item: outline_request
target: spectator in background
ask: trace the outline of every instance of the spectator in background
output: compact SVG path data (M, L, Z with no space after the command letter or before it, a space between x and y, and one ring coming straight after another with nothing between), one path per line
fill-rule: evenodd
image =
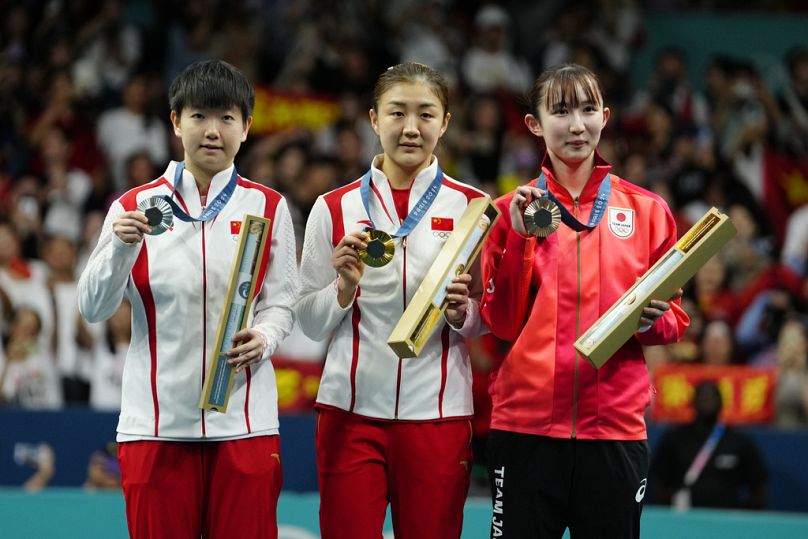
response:
M47 131L42 140L40 152L43 160L45 183L43 197L46 207L42 224L43 234L62 234L75 241L79 239L83 222L83 208L92 188L92 179L84 170L70 166L69 158L71 150L71 143L63 129L57 125L53 125Z
M77 296L77 276L75 272L76 256L76 248L74 240L69 237L54 235L46 238L43 247L43 258L47 268L47 287L50 295L54 320L53 333L48 344L53 356L60 378L63 400L66 405L87 405L89 401L93 343L94 338L78 311Z
M785 239L781 255L781 261L798 275L808 276L808 204L792 212L787 222Z
M125 6L123 0L103 0L102 4L93 18L83 26L76 36L76 45L78 56L73 64L72 72L79 95L87 95L99 98L102 103L109 105L117 103L122 90L141 59L142 55L142 38L138 28L124 19Z
M146 150L154 163L161 163L167 160L169 150L167 133L162 121L151 110L147 75L138 72L128 80L123 90L123 103L121 107L107 110L99 116L97 127L97 137L111 170L113 187L117 192L127 188L128 180L126 166L127 160L136 152ZM141 178L142 182L150 178Z
M94 342L93 366L90 383L89 403L92 408L102 410L121 410L121 393L123 373L126 356L131 340L131 305L128 300L123 300L118 310L103 324L104 330L98 333Z
M475 42L464 55L461 68L463 80L476 94L485 94L500 91L513 95L522 95L529 88L531 80L531 71L526 62L511 50L510 17L504 9L496 5L486 5L475 15L474 22L476 31Z
M45 106L40 112L30 118L27 126L28 142L31 148L40 149L51 127L56 126L61 128L70 142L69 166L79 168L91 175L100 174L103 163L99 153L93 125L87 114L79 106L74 94L74 85L68 69L56 69L47 76L47 89ZM32 170L39 171L43 167L42 156L37 153L32 158Z
M704 315L693 300L692 298L683 296L681 306L690 319L690 324L684 332L680 341L667 346L669 357L672 361L688 363L698 361L701 357L701 348L700 343L705 325Z
M775 395L775 419L777 426L791 428L804 427L808 426L808 318L794 316L785 322L780 331L776 350L778 373L778 379Z
M34 468L35 472L22 484L22 488L28 492L38 492L48 485L55 472L55 454L52 447L46 443L42 442L37 444L30 444L16 443L14 449L14 459L17 464Z
M714 320L707 323L704 327L700 340L700 362L707 365L727 365L740 362L736 356L733 332L729 324L723 320Z
M775 286L761 292L743 313L735 329L736 339L743 352L750 358L749 363L757 365L774 365L776 361L776 353L778 336L784 323L797 310L797 298L787 287Z
M503 112L498 100L492 95L478 95L470 98L467 105L467 123L460 135L455 137L456 142L460 144L459 153L461 175L474 185L490 192L494 190L500 171L505 131Z
M789 51L785 59L788 75L788 79L777 99L779 108L779 122L777 126L778 141L793 155L808 156L808 48L801 47Z
M657 53L655 64L646 88L640 89L634 97L632 108L636 111L642 110L651 102L655 101L663 104L671 112L676 125L685 128L693 130L699 140L709 135L709 122L708 105L704 96L693 88L689 81L687 59L683 50L676 47L666 47Z
M692 297L701 312L708 321L717 319L732 320L735 315L735 296L728 287L729 279L727 266L721 256L714 256L705 263L696 273L693 280L688 285L688 296Z
M766 469L757 447L753 440L741 432L721 422L722 398L717 385L712 381L705 381L696 386L693 399L694 419L691 423L673 429L665 433L659 441L652 456L649 478L649 495L652 501L683 510L693 507L705 507L729 509L764 509L766 500Z
M86 479L83 488L89 491L107 490L114 491L119 491L122 485L120 468L117 457L117 443L114 441L109 441L100 449L91 454L88 462Z
M5 362L0 367L0 403L30 409L54 409L62 406L62 401L57 372L53 358L46 347L41 343L40 334L42 330L41 320L36 310L25 307L20 307L15 310L11 323L8 338L4 345Z
M50 346L53 329L53 313L52 302L46 286L47 276L47 268L40 260L30 259L21 256L19 240L15 229L10 223L0 220L0 288L4 289L14 309L25 307L36 310L39 326L37 333L40 337L40 346L45 347Z

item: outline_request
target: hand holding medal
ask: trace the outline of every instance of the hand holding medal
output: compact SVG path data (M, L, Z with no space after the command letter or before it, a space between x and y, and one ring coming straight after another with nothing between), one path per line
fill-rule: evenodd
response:
M546 198L546 191L538 188L525 185L517 187L510 205L510 213L512 225L515 231L525 236L531 235L539 237L547 237L557 229L560 223L560 213L556 205Z
M366 229L367 235L366 248L359 248L358 253L361 260L366 264L372 267L382 267L388 264L393 258L395 251L395 247L391 236L383 231L375 229Z
M352 302L359 282L364 272L365 265L359 255L359 249L367 249L368 233L363 231L355 231L344 236L333 250L331 260L332 266L338 275L337 286L339 303L344 308Z
M151 228L150 235L158 235L163 233L173 226L173 212L171 207L164 197L154 196L143 200L138 204L137 209L145 215Z
M528 233L538 237L545 238L557 230L561 222L561 214L558 206L552 201L546 198L539 198L532 201L526 208L523 214L524 223Z
M135 210L123 212L115 220L112 226L113 234L125 243L130 244L138 243L143 240L143 235L159 235L173 226L173 214L172 209L166 200L162 197L154 196L141 201Z

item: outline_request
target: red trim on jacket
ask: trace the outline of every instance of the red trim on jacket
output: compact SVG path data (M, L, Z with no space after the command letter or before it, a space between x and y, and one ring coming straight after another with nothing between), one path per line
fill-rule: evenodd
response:
M441 361L441 379L438 403L439 417L443 419L443 399L447 381L448 369L448 357L450 341L450 329L448 323L445 323L441 333L442 350Z
M159 436L159 403L157 389L157 348L156 309L149 278L148 248L144 241L131 273L133 281L137 289L144 307L148 331L148 344L150 356L150 381L154 412L154 436Z
M157 389L157 376L156 309L149 277L149 267L147 243L144 241L135 263L131 272L133 283L137 289L144 307L148 331L148 344L150 356L150 382L153 402L154 416L154 436L159 436L159 403ZM137 195L144 191L165 185L171 188L170 184L163 176L153 181L128 191L118 199L125 211L134 211L137 206Z
M467 199L467 203L472 200L480 197L484 196L484 194L475 190L464 184L455 181L448 178L445 175L443 179L442 185L460 192L464 194Z
M345 235L345 232L343 220L342 199L344 195L360 187L362 181L358 180L343 187L339 188L324 195L324 200L331 214L332 228L332 242L335 247Z
M352 352L350 376L351 392L351 399L349 411L353 411L356 399L356 374L358 365L360 340L359 327L361 319L361 311L358 304L358 299L361 294L361 287L357 286L355 298L352 309Z
M374 192L388 218L391 222L395 224L395 221L392 217L388 210L380 192L379 192L378 188L372 180L370 183L372 191ZM406 211L405 214L406 216Z
M202 297L203 301L202 318L202 329L203 333L202 342L207 344L207 325L206 321L207 305L207 270L206 257L207 253L206 248L206 229L202 225L202 260L203 290ZM202 348L201 388L204 386L207 371L206 362L207 346L205 344ZM206 434L205 409L200 409L202 432L203 438Z

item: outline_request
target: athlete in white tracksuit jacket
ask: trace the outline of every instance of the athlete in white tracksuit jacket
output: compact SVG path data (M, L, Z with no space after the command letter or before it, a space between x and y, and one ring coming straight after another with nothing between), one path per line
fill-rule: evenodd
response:
M390 504L397 539L445 539L460 536L464 503L469 483L472 402L470 362L464 339L486 331L479 316L480 279L464 273L447 286L448 309L417 358L399 359L386 341L470 201L484 193L443 175L433 151L449 122L446 81L428 66L411 63L391 67L377 81L370 118L384 149L363 178L319 197L309 215L301 265L302 289L297 311L302 330L317 341L332 335L317 399L318 416L316 440L320 497L320 526L323 539L373 539L380 537L386 506ZM365 249L368 226L391 234L396 249L391 261L383 267L371 267L360 260L355 249Z
M97 245L78 283L79 310L91 322L111 317L126 296L133 310L131 342L124 366L118 450L130 537L246 537L278 539L276 508L282 480L275 375L269 357L292 327L298 285L293 228L286 202L279 193L237 175L233 160L251 127L254 89L242 72L225 62L215 60L193 63L174 80L169 91L173 132L183 143L184 161L170 164L161 178L126 193L111 205ZM256 264L258 280L245 329L238 331L224 347L234 371L234 381L226 413L199 409L199 403L208 367L219 356L214 347L237 251L241 223L247 213L270 219L270 233L264 255ZM172 207L173 225L158 235L141 204L149 199Z

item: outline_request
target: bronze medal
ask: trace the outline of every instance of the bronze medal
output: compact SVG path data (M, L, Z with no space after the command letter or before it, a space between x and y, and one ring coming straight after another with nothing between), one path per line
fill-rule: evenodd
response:
M530 203L525 210L523 216L526 229L532 235L543 238L548 236L557 230L561 222L561 213L557 205L552 201L546 198L539 198Z

